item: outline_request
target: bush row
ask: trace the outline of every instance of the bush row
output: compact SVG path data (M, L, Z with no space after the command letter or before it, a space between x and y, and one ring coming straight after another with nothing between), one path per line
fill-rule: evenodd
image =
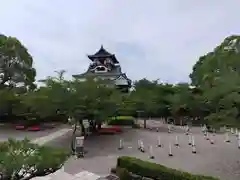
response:
M149 162L145 161L132 157L122 156L124 157L119 157L117 163L117 169L121 167L120 174L122 176L127 178L121 179L122 180L128 180L129 175L128 171L129 172L139 175L143 177L146 177L157 180L208 180L217 180L219 179L213 177L207 176L197 175L193 175L189 173L178 170L172 169L159 164ZM126 169L124 170L121 169Z
M130 126L134 126L135 122L134 121L134 117L130 116L115 116L117 117L112 117L108 120L108 124L111 125Z

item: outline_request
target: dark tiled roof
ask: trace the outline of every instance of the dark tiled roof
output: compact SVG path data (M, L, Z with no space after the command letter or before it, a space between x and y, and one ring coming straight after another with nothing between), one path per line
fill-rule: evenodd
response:
M107 57L106 58L108 57L112 59L114 63L119 63L114 54L109 53L108 51L103 48L103 46L101 46L101 47L96 53L92 55L88 55L88 58L92 60L94 60L94 58L103 58Z

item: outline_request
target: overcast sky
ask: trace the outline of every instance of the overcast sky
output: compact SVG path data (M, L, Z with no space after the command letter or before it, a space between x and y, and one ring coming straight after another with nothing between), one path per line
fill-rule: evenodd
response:
M67 0L0 0L0 32L8 36L15 36L27 47L34 59L34 65L37 70L37 79L43 78L50 75L54 75L55 70L66 69L68 78L73 74L83 73L87 68L90 61L85 55L95 53L102 44L107 50L116 55L122 66L123 71L133 80L142 78L159 79L163 81L172 83L189 81L188 75L191 71L193 66L200 56L210 51L217 45L222 42L224 38L230 35L240 33L240 13L239 9L240 5L240 0Z

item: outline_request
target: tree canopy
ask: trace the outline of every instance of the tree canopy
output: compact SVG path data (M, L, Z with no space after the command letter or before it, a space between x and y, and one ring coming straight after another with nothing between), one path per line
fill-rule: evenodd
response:
M5 86L16 86L21 84L29 88L34 88L34 84L36 73L35 69L32 67L33 61L32 57L31 56L28 52L26 48L22 45L20 41L15 38L11 37L8 37L4 35L0 35L0 88L4 87Z

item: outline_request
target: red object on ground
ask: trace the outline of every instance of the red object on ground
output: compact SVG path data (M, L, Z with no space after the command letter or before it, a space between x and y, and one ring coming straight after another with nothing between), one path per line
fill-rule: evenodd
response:
M101 134L115 134L123 131L122 130L120 127L116 126L113 127L105 127L101 128L98 132Z
M25 129L25 126L23 125L15 125L15 129L17 130L21 130Z
M122 131L121 127L117 126L113 126L108 128L114 130L117 132L122 132Z
M31 127L30 127L26 130L31 131L40 131L41 130L40 126L33 126Z

